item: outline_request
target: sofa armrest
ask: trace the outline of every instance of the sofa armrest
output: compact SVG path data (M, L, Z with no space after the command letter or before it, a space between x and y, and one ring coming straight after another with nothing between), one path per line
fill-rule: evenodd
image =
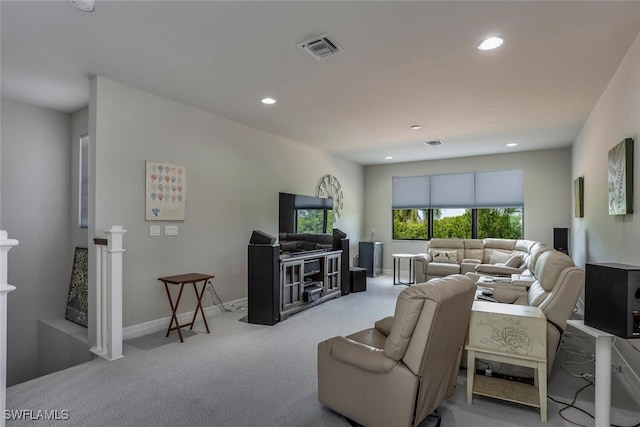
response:
M521 288L515 288L511 289L507 288L493 288L493 298L497 300L498 302L511 304L522 305L522 304L516 302L523 298L526 300L527 296L527 292Z
M524 270L520 268L510 267L492 264L480 264L475 267L475 271L478 273L481 273L493 275L499 275L510 276L513 274L519 274Z
M375 328L385 336L387 336L390 334L393 324L394 317L393 316L389 316L375 322Z
M327 342L329 353L334 359L361 369L377 373L387 373L397 366L398 362L385 356L384 350L369 346L347 338L338 336L330 339Z
M424 263L428 263L432 261L432 258L430 254L428 253L418 253L414 255L414 259L417 261Z

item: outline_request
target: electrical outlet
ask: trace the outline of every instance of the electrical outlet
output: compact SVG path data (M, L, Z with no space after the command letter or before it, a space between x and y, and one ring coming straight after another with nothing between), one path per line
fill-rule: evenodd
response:
M165 236L173 236L178 235L178 226L165 226Z

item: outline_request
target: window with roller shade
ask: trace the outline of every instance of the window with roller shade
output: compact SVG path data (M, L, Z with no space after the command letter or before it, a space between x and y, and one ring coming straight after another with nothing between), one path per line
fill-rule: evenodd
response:
M492 237L517 239L523 237L524 199L524 172L520 170L506 170L438 175L430 175L392 178L392 204L393 240L427 240L434 237L451 238L479 238Z

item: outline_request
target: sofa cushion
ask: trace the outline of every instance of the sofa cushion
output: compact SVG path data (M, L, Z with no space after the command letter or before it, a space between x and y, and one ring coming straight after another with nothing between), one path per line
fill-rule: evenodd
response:
M447 263L431 262L428 266L428 276L447 276L452 274L456 274L460 273L460 264Z
M446 263L451 263L458 264L457 255L457 251L455 250L447 251L449 250L432 249L432 256L433 262Z
M508 267L513 267L515 268L520 267L523 261L523 257L519 255L513 255L503 264Z
M511 256L511 252L506 252L499 250L492 250L489 259L489 264L504 264L509 260Z

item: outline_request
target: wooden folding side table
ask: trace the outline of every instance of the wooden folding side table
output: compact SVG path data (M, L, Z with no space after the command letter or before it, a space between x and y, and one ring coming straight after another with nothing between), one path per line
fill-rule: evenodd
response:
M166 334L167 338L172 330L177 330L181 342L184 342L183 337L181 332L181 328L188 326L193 329L198 311L200 313L205 325L207 333L209 333L209 329L202 305L202 299L206 286L208 280L216 276L197 273L189 273L185 274L158 278L158 280L163 282L165 287L172 311L172 315L169 327ZM197 299L197 305L191 323L180 325L177 316L177 311L183 291L184 285L189 283L193 284L194 289ZM174 305L169 288L169 284L181 285L177 297ZM196 284L196 283L203 282L201 290L199 293Z

